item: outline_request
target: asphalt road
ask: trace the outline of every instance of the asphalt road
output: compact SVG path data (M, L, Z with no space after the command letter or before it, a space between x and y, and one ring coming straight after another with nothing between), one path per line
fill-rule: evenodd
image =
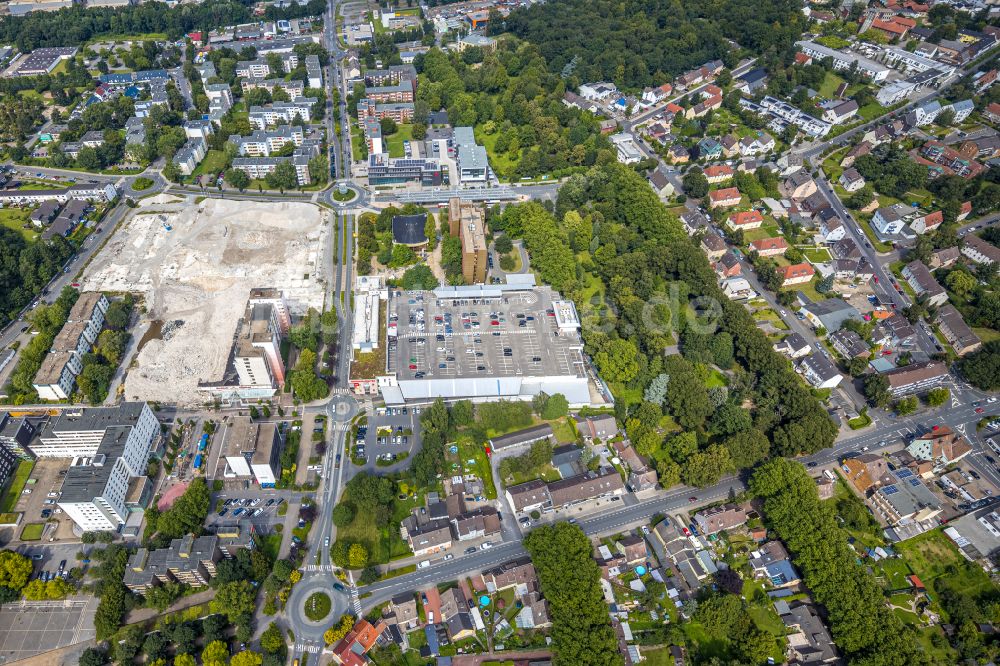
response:
M818 186L839 217L847 222L845 226L847 235L853 239L875 272L877 279L871 286L879 300L888 307L892 303L896 303L896 309L900 311L911 304L907 295L896 290L892 285L895 279L883 264L867 237L860 229L860 224L850 213L833 190L825 175L817 179ZM933 341L921 327L916 327L918 331L916 338L920 350L928 358L937 352Z
M975 432L975 423L982 417L970 403L983 397L978 392L960 389L962 401L908 418L888 419L883 425L867 430L856 436L840 439L831 447L798 460L804 464L820 467L836 463L849 453L867 451L877 452L898 447L908 435L928 430L934 425L945 423L969 435L977 445L976 454L970 457L970 463L979 473L1000 486L1000 477L995 466L985 461L982 442ZM662 493L654 498L615 508L579 521L579 526L590 536L617 533L649 522L654 514L673 514L716 502L728 495L731 487L737 494L746 487L740 478L730 475L711 487L700 489L681 487ZM371 595L362 600L362 606L367 609L379 606L398 593L457 578L486 569L525 554L520 541L501 543L491 549L468 555L456 553L453 560L438 560L428 567L415 572L386 580L362 588L363 592Z

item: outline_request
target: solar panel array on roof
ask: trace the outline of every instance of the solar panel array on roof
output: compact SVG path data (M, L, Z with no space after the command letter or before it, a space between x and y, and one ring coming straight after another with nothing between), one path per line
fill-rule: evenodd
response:
M899 492L899 489L894 485L888 485L883 490L885 495L891 495Z
M913 476L912 470L906 469L901 469L896 472L897 478L901 479L905 479Z
M919 487L921 484L920 480L916 478L913 478L909 479L909 484L914 487Z

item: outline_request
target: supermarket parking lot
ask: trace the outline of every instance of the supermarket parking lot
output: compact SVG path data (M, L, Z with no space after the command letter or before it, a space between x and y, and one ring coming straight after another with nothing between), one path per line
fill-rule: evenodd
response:
M532 290L480 298L435 297L435 292L393 292L389 302L388 370L401 380L481 378L536 376L584 376L585 368L578 336L559 329L559 315L575 316L548 290Z

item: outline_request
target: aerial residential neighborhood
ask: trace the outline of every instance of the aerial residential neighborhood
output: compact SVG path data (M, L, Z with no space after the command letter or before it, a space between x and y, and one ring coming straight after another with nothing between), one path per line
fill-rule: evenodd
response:
M460 2L12 0L0 8L0 257L0 657L5 663L176 666L511 666L778 664L993 664L998 652L1000 441L1000 9L980 0L821 2L614 3L609 0L468 0Z

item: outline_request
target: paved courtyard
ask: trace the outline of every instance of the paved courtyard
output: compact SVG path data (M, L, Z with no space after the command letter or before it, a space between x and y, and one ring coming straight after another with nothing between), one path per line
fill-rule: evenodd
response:
M98 600L91 597L79 597L70 600L54 602L25 602L0 606L0 663L10 663L76 643L92 640L96 634L93 622Z

